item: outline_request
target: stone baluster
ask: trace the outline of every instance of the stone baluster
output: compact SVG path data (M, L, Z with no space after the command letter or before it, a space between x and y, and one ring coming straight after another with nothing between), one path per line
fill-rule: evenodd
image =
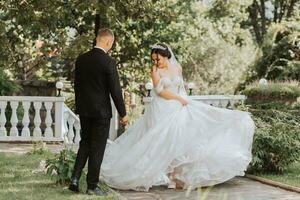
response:
M68 136L67 138L68 130L68 122L67 122L70 115L68 111L64 112L64 127L66 128L64 128L66 131L64 137L63 135L64 141L65 142L67 143L68 141Z
M30 123L29 115L30 101L23 101L22 104L24 112L22 123L23 124L23 128L21 133L21 137L30 137L29 123Z
M66 127L64 127L64 98L60 97L60 100L56 101L55 104L55 138L58 138L64 140L65 138L64 139L66 132Z
M210 100L205 100L205 103L209 105L212 105L212 101Z
M220 105L222 108L226 108L228 104L228 100L226 99L222 99L224 100L220 100Z
M78 143L79 143L80 139L80 133L81 129L80 125L80 121L76 121L74 125L76 133L75 137L75 141L73 142Z
M0 137L4 137L7 136L7 132L5 127L6 121L5 111L7 103L6 101L0 101L0 113L1 111L0 116Z
M214 106L218 106L219 102L219 100L212 100L212 105Z
M73 116L69 116L68 121L69 128L68 133L68 141L69 143L73 143L74 136L74 132L73 127L74 127L75 119Z
M10 104L12 109L12 113L10 121L12 126L10 130L10 136L18 136L18 132L17 125L18 121L17 114L17 110L19 102L17 101L11 101Z
M230 107L232 108L236 107L233 105L237 102L233 99L230 99Z
M53 136L53 131L51 126L53 121L51 115L51 110L53 106L53 102L45 102L44 104L46 109L46 113L45 124L46 124L45 135L46 138L52 138Z
M38 138L42 137L41 136L41 130L40 126L41 122L40 111L42 104L42 102L35 102L33 103L35 111L34 123L35 127L33 131L33 137Z

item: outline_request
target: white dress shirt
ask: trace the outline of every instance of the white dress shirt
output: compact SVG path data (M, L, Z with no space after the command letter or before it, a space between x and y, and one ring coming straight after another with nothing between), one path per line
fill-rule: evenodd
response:
M98 46L94 46L94 48L97 48L102 50L106 53L108 52L103 48Z

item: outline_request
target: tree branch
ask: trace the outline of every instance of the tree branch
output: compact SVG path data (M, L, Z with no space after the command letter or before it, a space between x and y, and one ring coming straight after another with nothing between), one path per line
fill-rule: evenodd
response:
M295 5L297 0L291 0L291 2L288 8L287 12L286 17L289 18L291 17L294 10L294 5Z
M266 23L265 8L265 2L264 0L260 0L261 7L259 8L262 8L258 10L260 10L261 20L262 20L261 23L261 27L262 25L261 29L262 37L265 35L266 31Z
M248 8L248 10L251 21L254 31L257 43L260 45L262 42L262 36L261 34L259 25L257 15L258 17L258 11L259 7L257 2L258 1L254 0L253 4Z

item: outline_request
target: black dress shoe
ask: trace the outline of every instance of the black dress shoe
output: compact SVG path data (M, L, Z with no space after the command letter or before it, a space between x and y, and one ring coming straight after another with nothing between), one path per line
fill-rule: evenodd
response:
M87 189L86 193L89 195L106 196L107 196L107 193L99 188L99 187L94 188L96 189Z
M74 192L79 192L79 180L77 178L73 178L72 177L71 182L69 186L69 190L73 191Z

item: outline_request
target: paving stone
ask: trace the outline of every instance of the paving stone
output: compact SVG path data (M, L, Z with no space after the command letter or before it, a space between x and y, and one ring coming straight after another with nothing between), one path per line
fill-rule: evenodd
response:
M259 182L251 180L247 178L241 177L237 177L233 179L221 184L212 187L208 187L192 191L188 197L186 197L186 190L171 190L164 187L154 187L147 193L131 191L119 191L121 195L125 197L129 200L141 199L162 200L300 200L300 194L298 193L288 191L278 188L263 184ZM156 195L149 199L149 193Z

